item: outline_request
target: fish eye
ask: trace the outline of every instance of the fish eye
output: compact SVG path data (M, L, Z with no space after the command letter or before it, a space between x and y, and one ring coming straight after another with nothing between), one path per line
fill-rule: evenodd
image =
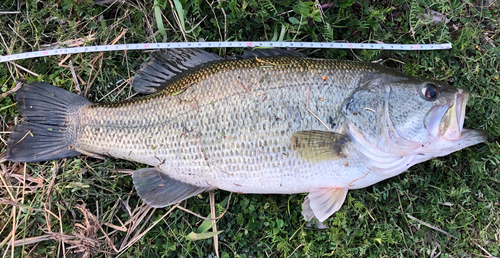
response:
M436 85L430 83L426 85L422 90L423 95L428 99L432 100L437 98L439 94L439 91Z

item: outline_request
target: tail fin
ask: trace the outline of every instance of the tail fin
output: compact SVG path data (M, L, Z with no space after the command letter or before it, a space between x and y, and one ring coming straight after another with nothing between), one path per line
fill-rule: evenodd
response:
M16 93L17 106L24 119L26 120L15 126L8 140L7 155L8 160L20 162L33 162L50 160L78 155L79 153L70 147L73 143L75 136L73 131L68 127L69 117L82 107L90 103L87 99L55 86L37 82L24 85Z

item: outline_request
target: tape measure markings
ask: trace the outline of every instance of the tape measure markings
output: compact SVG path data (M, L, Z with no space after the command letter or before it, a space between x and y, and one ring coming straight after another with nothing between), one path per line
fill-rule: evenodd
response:
M131 44L104 45L57 49L37 51L3 56L0 56L0 63L3 62L30 58L50 56L64 54L70 54L94 52L129 50L165 49L172 48L201 48L224 47L288 47L313 48L358 49L383 50L433 50L448 49L452 48L451 43L437 44L387 44L355 43L338 43L316 42L179 42L177 43L153 43Z

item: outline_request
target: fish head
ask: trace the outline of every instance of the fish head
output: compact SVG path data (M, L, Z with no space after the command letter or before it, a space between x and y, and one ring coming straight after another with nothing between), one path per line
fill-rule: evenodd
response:
M342 112L347 119L348 130L357 151L371 168L393 174L401 173L414 164L439 156L443 156L466 147L486 141L488 136L484 131L464 129L465 110L470 93L466 90L450 86L445 83L431 80L424 80L401 74L372 78L361 84L359 88L345 101L342 107Z
M393 130L396 137L407 144L412 142L416 145L429 144L437 140L446 140L453 141L461 138L465 116L465 109L469 96L469 92L459 88L452 87L444 83L433 81L423 81L418 79L397 80L390 84L384 117L385 115L387 121L386 125L386 129Z

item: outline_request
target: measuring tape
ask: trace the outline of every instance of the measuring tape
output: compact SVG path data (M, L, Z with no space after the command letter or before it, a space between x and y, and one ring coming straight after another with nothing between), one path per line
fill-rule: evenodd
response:
M352 49L390 50L427 50L452 49L451 43L437 44L389 44L367 43L353 43L301 42L179 42L177 43L153 43L131 44L108 45L90 46L47 50L0 56L0 63L3 62L30 58L51 56L65 54L112 51L129 50L166 49L171 48L212 48L235 47L276 47L299 48L319 48Z

